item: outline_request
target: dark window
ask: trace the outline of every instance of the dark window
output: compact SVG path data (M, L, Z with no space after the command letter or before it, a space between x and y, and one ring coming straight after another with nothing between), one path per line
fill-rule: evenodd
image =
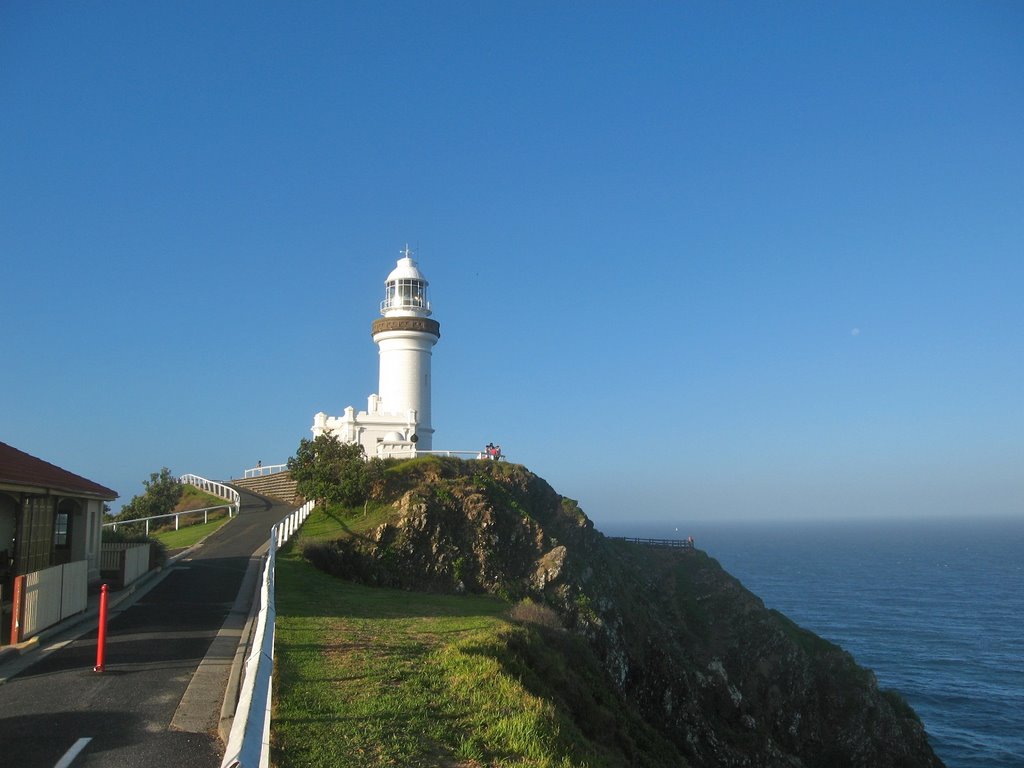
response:
M68 512L57 512L54 528L54 546L63 548L69 546L69 542L70 516Z

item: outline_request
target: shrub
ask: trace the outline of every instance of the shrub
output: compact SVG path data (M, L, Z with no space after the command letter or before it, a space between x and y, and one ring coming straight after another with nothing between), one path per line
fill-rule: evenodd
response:
M184 489L179 480L173 476L167 467L163 467L159 472L151 473L149 481L142 481L145 488L144 494L134 496L131 500L123 506L121 512L115 517L117 521L138 519L171 513L174 509L182 495Z
M516 621L546 627L552 629L564 629L563 622L559 614L549 606L538 603L528 598L519 602L512 607L509 613L510 618Z
M316 500L319 504L340 503L346 506L353 506L364 503L368 497L372 484L376 485L382 472L379 465L373 465L372 472L367 462L362 444L341 443L333 434L323 434L312 440L302 439L295 456L288 459L287 465L292 477L296 482L299 494L305 498Z

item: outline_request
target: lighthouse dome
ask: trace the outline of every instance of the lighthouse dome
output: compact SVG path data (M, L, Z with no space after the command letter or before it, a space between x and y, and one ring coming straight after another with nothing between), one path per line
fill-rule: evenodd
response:
M410 257L404 257L399 259L396 266L389 274L385 282L390 283L403 279L409 279L421 281L426 286L427 280L420 271L415 261Z

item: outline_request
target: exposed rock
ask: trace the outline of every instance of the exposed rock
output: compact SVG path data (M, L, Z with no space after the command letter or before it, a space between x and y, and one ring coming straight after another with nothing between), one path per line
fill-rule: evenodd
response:
M560 576L567 552L564 546L559 545L541 557L538 561L531 587L538 591L542 591L549 584L553 582Z

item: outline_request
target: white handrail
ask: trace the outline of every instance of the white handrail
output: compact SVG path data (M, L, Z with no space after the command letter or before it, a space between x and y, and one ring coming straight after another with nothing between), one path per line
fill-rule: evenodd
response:
M416 455L434 455L447 457L458 456L467 456L478 459L491 458L486 455L484 451L478 450L416 450Z
M194 474L182 474L179 479L180 482L194 485L202 490L224 499L232 503L235 509L235 514L238 513L240 506L240 495L235 489L225 484L216 481L212 481Z
M117 520L102 524L103 529L109 527L116 531L118 525L127 525L144 522L146 523L145 528L146 535L149 536L149 521L171 517L175 517L175 530L179 530L179 516L200 513L204 513L204 524L209 522L208 516L208 512L220 509L227 509L230 518L236 511L235 505L228 504L194 509L140 518L129 519L123 520Z
M272 527L270 532L268 552L261 579L260 606L252 648L246 663L245 673L221 768L268 768L269 760L270 724L276 610L275 605L275 579L276 549L291 538L313 510L315 502L309 501Z
M273 475L287 470L287 464L277 464L275 465L260 465L244 470L244 478L261 477L267 475Z
M204 523L208 521L208 512L214 510L226 507L230 518L238 513L240 508L240 495L236 490L225 484L209 480L193 474L180 475L179 482L192 485L206 492L224 499L229 502L228 504L164 514L128 520L120 520L106 523L101 527L110 527L116 531L116 526L145 522L145 530L147 537L149 533L149 520L171 517L175 517L175 530L179 530L179 517L183 515L204 512Z

